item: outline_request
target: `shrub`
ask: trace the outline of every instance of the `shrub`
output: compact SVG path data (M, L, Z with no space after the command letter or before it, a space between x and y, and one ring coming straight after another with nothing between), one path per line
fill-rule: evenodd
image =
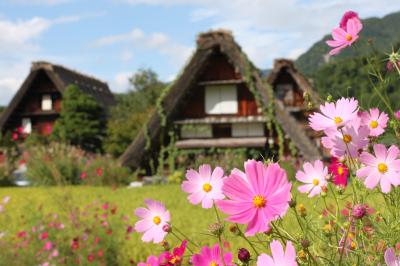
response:
M131 177L128 168L120 167L115 160L107 156L87 154L81 149L62 143L52 143L46 146L33 146L28 149L26 158L27 168L27 177L36 185L74 185L78 184L97 185L114 185L128 183Z

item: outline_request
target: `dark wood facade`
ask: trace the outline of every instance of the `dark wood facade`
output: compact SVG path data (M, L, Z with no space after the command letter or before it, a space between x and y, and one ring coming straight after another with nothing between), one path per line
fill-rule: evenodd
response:
M47 62L34 62L30 73L0 118L0 126L2 132L13 131L20 127L24 127L27 134L34 132L45 136L51 134L55 122L60 114L63 90L70 84L76 84L80 88L95 98L106 109L114 104L114 99L112 93L110 92L107 84L96 79L58 65L51 64Z

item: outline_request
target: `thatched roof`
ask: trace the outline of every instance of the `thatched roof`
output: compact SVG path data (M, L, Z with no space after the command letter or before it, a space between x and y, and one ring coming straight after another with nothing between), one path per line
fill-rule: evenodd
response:
M318 94L314 90L309 80L297 70L292 60L282 58L280 59L275 59L274 62L273 69L269 73L267 77L267 82L273 86L274 86L280 74L284 72L290 74L297 84L299 89L303 92L307 92L311 96L311 100L316 104L320 102Z
M167 119L167 123L171 120L178 105L181 101L186 91L190 90L195 84L202 71L206 68L209 60L216 52L224 54L230 63L235 67L235 71L239 73L243 77L249 76L254 83L256 89L262 98L263 104L267 105L270 99L267 90L264 86L258 71L247 58L240 47L235 41L231 32L222 30L205 32L199 35L197 41L197 49L189 62L184 69L182 73L172 85L167 93L161 102L162 107ZM305 159L313 159L319 157L319 151L306 135L301 127L290 114L277 104L276 107L276 117L278 122L286 134L294 143ZM143 128L135 139L120 158L121 164L135 168L139 168L146 155L146 136ZM151 116L146 126L147 130L147 135L151 142L151 149L159 149L159 143L162 126L162 118L156 110Z
M96 101L106 109L112 106L116 103L113 95L108 87L107 83L91 76L86 75L74 70L66 68L64 66L42 61L34 62L33 61L30 73L14 96L6 109L2 114L0 118L0 128L2 129L7 121L31 86L32 83L39 74L45 73L55 86L56 89L61 93L63 93L66 87L71 84L77 85L81 90L94 97Z

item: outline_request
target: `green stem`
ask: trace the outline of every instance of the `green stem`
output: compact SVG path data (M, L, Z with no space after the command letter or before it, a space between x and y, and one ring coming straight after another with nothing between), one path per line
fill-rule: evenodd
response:
M197 244L188 237L181 231L176 227L175 227L171 230L175 230L176 231L183 236L186 240L192 244L197 247L199 247L199 245Z
M171 230L171 234L177 238L180 242L183 242L183 239L175 233L172 231ZM194 254L193 250L187 245L187 249L192 253L190 254Z
M221 260L223 264L223 266L226 266L224 259L224 253L223 246L221 238L221 233L223 232L218 232L218 241L221 254ZM215 211L216 216L219 226L221 225L221 221L219 216L218 211L216 207L215 202L213 202L213 208Z
M239 231L239 236L241 236L250 246L253 250L257 256L258 258L259 254L259 253L253 244L243 233L240 229L238 224L236 224L237 227Z

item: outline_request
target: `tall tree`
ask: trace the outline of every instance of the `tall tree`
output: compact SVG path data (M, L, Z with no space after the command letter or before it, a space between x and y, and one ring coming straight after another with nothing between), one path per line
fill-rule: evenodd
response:
M154 108L156 101L166 84L160 81L156 72L151 69L141 69L129 78L130 87L128 93L117 95L117 104L113 109L111 113L111 117L108 122L107 129L107 137L105 141L105 150L109 153L118 156L122 154L135 137Z
M90 151L100 151L102 148L102 140L105 134L105 125L106 125L104 109L100 106L92 96L85 93L75 85L69 85L63 95L63 98L61 106L60 118L56 122L53 131L52 136L57 140L69 143L70 144L79 146L84 149Z

